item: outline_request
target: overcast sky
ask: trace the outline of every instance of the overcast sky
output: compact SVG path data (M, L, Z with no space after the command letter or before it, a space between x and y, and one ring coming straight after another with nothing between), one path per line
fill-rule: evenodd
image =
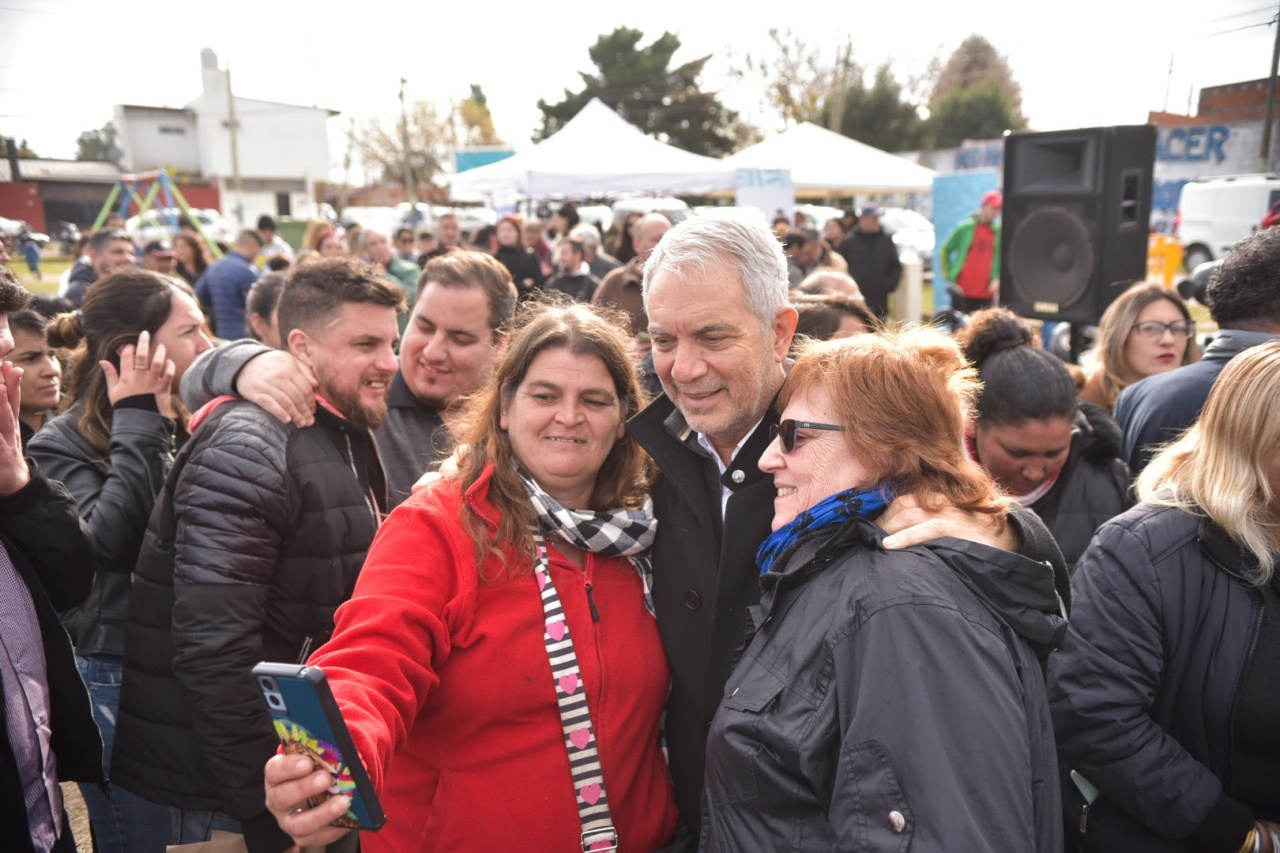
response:
M641 29L649 39L668 29L682 38L681 60L712 54L704 84L769 132L779 129L757 111L759 88L730 80L727 70L745 55L769 50L768 27L788 27L814 45L832 51L844 37L852 35L856 59L869 67L891 58L902 75L920 71L934 54L949 55L968 34L980 33L1007 57L1023 92L1024 110L1035 130L1144 122L1151 108L1185 112L1189 97L1205 86L1266 77L1271 61L1277 5L1259 0L1014 2L815 0L805 3L650 0L558 4L491 0L486 3L390 0L223 0L173 3L154 0L0 0L0 136L24 137L42 157L73 157L77 133L108 122L117 103L182 107L201 91L199 50L211 46L230 69L238 96L327 107L344 114L330 125L331 160L339 165L345 150L344 129L350 118L395 117L400 77L408 79L407 97L445 103L466 97L470 82L483 85L499 133L520 149L539 123L538 98L558 101L565 87L579 88L577 72L592 69L586 50L599 35L623 24Z

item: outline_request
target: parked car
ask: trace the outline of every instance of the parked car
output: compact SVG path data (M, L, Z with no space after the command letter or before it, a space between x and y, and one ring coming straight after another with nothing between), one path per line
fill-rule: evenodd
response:
M126 230L140 246L152 241L170 239L179 232L179 221L186 215L180 208L153 208L141 215L132 217L126 220ZM190 212L206 236L215 241L229 245L234 242L237 229L216 210L203 208L190 208Z
M690 206L682 200L674 197L630 197L617 200L612 204L613 220L624 220L629 213L636 212L643 214L658 212L667 216L673 224L678 224L693 215Z
M884 209L881 219L881 225L884 231L892 237L897 248L900 259L904 261L918 259L923 263L923 267L926 271L931 268L936 239L935 229L931 221L916 211L904 208L891 207Z
M1184 266L1189 272L1209 261L1222 258L1232 246L1258 229L1263 218L1280 198L1280 174L1251 174L1199 179L1185 184L1181 191L1175 223L1175 231L1183 247Z

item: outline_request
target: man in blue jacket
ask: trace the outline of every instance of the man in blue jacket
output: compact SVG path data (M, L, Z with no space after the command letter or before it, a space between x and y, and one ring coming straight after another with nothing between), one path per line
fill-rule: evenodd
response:
M264 245L261 236L253 229L243 229L237 236L234 248L221 259L210 265L197 281L195 289L198 300L212 318L215 334L222 339L235 340L246 336L245 306L248 292L260 274L254 262Z

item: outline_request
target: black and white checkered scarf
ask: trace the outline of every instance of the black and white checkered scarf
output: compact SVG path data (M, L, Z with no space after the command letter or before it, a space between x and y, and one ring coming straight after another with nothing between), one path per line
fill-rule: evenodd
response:
M647 495L641 509L617 508L602 512L565 508L528 475L520 473L541 525L572 546L604 556L626 556L634 566L643 583L646 610L653 616L651 563L647 553L654 540L658 522L654 515L652 498Z

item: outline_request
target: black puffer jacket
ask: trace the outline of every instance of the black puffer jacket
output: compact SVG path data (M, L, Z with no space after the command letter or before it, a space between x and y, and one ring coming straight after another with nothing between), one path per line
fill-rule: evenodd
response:
M1056 539L1068 566L1072 571L1100 525L1128 509L1134 503L1129 491L1130 480L1127 466L1119 459L1122 437L1119 427L1106 411L1092 403L1082 402L1076 416L1068 459L1058 479L1048 492L1030 508L1038 514Z
M1183 511L1140 504L1102 527L1072 576L1076 602L1067 640L1050 661L1050 695L1061 766L1079 771L1103 793L1088 810L1085 835L1092 849L1104 853L1184 853L1239 844L1251 821L1249 809L1223 791L1230 774L1231 713L1262 614L1262 594L1250 585L1241 550L1212 523ZM1068 826L1080 825L1084 801L1074 786L1063 785Z
M50 478L63 483L76 501L77 509L93 534L96 558L93 587L85 602L61 615L79 655L98 655L124 655L124 626L127 613L131 579L154 502L174 458L175 422L159 414L151 394L123 400L113 411L110 452L106 459L84 439L78 426L86 405L83 400L42 427L30 442L29 452Z
M120 713L110 775L113 782L153 802L197 810L216 810L275 826L265 812L262 767L278 746L269 718L249 671L258 661L301 661L331 633L334 609L349 597L386 501L386 485L371 435L321 406L314 426L304 429L283 425L255 405L235 400L216 407L179 454L154 511L138 562L128 619Z
M862 518L802 538L763 579L764 595L752 614L756 632L731 676L708 737L706 791L701 849L707 852L755 850L1061 851L1063 845L1054 743L1041 659L1064 638L1066 627L1050 566L969 542L943 538L902 552L882 550L883 531Z

